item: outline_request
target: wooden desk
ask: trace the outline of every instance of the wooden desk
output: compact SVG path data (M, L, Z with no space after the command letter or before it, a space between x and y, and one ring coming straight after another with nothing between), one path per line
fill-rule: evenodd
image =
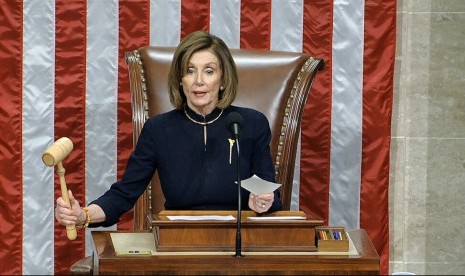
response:
M199 210L164 210L149 219L155 234L155 241L158 252L177 252L181 251L194 252L228 252L235 251L236 243L237 224L236 219L237 211ZM277 211L269 215L273 220L265 220L257 221L256 219L266 219L267 215L258 217L254 211L241 211L241 239L242 251L257 252L286 252L317 251L315 240L308 237L315 237L315 227L322 226L325 221L307 216L303 211ZM234 220L171 220L169 216L213 216L211 215L234 217ZM297 217L306 219L294 219L274 220L280 217Z
M380 259L365 230L354 230L348 232L360 256L334 255L303 255L293 254L273 255L264 253L263 255L246 255L241 258L237 258L232 255L188 255L150 256L146 257L132 256L128 257L116 256L109 232L105 231L92 233L95 248L94 253L94 266L93 270L95 274L160 274L164 275L199 274L226 275L251 274L258 275L285 274L289 275L330 274L363 274L367 275L380 274Z

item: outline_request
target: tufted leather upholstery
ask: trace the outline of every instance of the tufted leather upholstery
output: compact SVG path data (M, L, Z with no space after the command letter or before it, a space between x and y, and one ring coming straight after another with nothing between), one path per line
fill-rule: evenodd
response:
M233 49L231 51L237 66L239 78L238 92L234 105L254 108L264 113L268 118L272 132L271 151L275 166L277 182L282 184L281 191L284 209L289 210L296 152L299 136L302 113L316 73L324 67L323 60L300 53L254 50ZM169 111L173 108L170 103L167 88L168 71L175 48L169 47L144 47L126 54L126 61L129 68L130 86L132 101L133 123L134 128L133 135L134 144L138 141L139 134L146 119L157 114ZM155 175L147 190L138 201L134 209L134 230L146 230L150 228L147 218L148 214L155 214L164 209L164 197L161 191L157 175ZM92 261L90 256L74 264L71 270L71 274L91 274L92 270L86 270L86 265L91 265Z

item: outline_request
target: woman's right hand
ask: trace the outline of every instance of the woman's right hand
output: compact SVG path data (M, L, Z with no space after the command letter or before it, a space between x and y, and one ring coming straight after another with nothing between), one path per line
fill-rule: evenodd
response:
M84 223L86 219L85 211L82 210L78 201L74 197L71 191L72 190L68 190L70 204L66 203L64 199L60 197L56 200L55 217L58 222L64 226L69 225L80 225Z

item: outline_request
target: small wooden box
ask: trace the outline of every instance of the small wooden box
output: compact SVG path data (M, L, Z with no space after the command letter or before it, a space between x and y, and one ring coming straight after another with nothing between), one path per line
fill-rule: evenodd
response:
M344 227L316 227L316 242L318 251L323 252L349 252L349 240L346 232Z

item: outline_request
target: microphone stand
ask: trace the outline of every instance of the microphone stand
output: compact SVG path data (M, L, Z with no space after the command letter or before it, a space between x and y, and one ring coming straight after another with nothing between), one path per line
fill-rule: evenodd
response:
M236 251L235 256L236 258L240 258L242 257L241 250L241 187L240 166L240 154L239 139L237 134L235 138L236 138L237 158L237 177L238 197L238 201L237 218L237 222L236 243Z

